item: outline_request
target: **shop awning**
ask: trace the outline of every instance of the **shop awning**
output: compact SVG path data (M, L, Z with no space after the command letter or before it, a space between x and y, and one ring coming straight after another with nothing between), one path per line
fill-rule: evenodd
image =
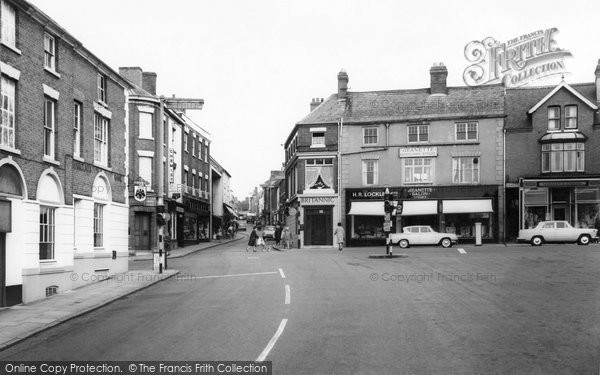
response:
M443 213L447 214L458 213L488 213L493 212L492 203L492 199L478 199L474 200L443 200Z
M347 215L375 216L385 216L384 205L384 201L373 201L371 202L351 202L351 208Z
M228 214L232 215L233 216L236 218L238 218L238 216L235 212L229 205L225 204L223 204L224 208Z
M411 201L403 201L403 207L401 216L429 215L436 215L438 212L437 204L437 200L413 200Z

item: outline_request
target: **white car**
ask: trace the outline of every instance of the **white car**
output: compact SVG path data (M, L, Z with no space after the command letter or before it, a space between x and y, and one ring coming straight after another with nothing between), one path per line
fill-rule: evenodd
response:
M531 229L524 229L520 230L517 240L519 242L529 242L533 246L539 246L546 242L566 242L577 243L580 245L587 245L591 242L598 242L597 229L589 228L574 228L566 221L543 221L538 223L536 227Z
M435 231L429 226L408 226L403 228L403 233L391 233L390 236L391 242L402 248L406 248L412 245L440 245L446 248L458 243L458 239L456 235L451 233L440 233Z

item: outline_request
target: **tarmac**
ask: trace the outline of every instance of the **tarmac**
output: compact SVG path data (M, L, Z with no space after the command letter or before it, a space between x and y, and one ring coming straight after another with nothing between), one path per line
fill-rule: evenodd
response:
M0 351L41 332L61 324L72 319L90 312L128 295L149 287L154 284L172 277L178 274L179 270L167 269L161 275L158 271L146 270L131 270L125 273L115 275L98 282L93 283L40 300L29 303L24 303L9 307L0 308ZM170 259L183 257L204 250L242 239L244 235L239 234L233 239L223 239L172 250L169 255ZM149 253L138 256L130 256L130 261L151 260L154 256Z

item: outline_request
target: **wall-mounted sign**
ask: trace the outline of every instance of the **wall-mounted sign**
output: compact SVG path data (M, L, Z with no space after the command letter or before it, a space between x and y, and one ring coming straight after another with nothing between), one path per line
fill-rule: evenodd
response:
M135 185L134 190L134 196L135 200L139 202L143 202L146 200L147 196L147 189L145 185Z
M332 196L326 196L320 197L299 197L300 204L303 205L335 205L336 199L336 197Z
M399 150L399 158L420 157L437 157L437 149L436 145L431 147L401 147Z

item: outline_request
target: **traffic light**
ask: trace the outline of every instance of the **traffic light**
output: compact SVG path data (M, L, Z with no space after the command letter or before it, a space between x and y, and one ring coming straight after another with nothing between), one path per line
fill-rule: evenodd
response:
M162 226L166 225L166 214L164 213L157 213L156 216L156 220L157 226Z
M394 206L392 201L393 199L393 194L390 193L388 188L385 189L384 198L384 211L387 213L392 213L394 209Z

